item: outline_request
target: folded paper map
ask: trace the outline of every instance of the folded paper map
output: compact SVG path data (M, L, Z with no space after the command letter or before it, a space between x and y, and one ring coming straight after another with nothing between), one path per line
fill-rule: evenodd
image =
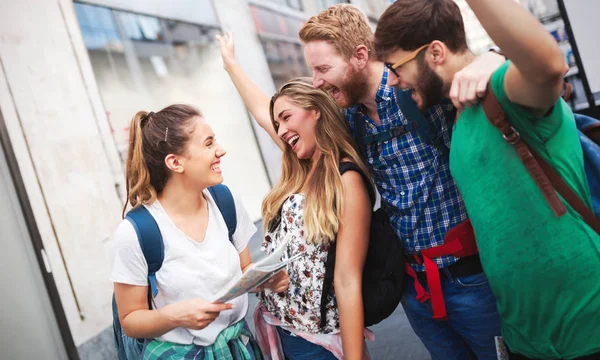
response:
M300 253L286 259L281 260L289 241L289 236L285 241L276 248L275 251L264 258L248 267L241 277L235 278L226 286L224 291L218 295L217 299L212 302L216 303L224 303L251 291L258 287L284 269L288 264L304 255L304 253Z

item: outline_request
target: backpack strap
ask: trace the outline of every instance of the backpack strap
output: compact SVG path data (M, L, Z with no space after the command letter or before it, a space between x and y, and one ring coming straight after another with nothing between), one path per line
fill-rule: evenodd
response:
M331 294L333 290L333 280L335 268L336 254L336 242L332 241L329 246L327 259L325 263L325 271L323 281L320 309L320 327L323 328L326 323L327 305ZM360 174L367 187L372 206L375 206L376 196L368 176L363 172L359 166L351 162L340 162L339 167L340 175L342 175L348 171L355 171Z
M156 281L156 273L161 267L164 260L164 243L157 223L145 206L141 205L131 210L127 213L126 218L132 225L137 235L138 241L148 266L148 280L149 284L148 301L150 307L152 303L152 298L158 294L158 289ZM228 234L230 241L233 241L233 235L237 226L237 221L235 203L231 192L227 186L220 184L212 187L208 188L224 219L228 228Z
M396 89L396 99L401 110L406 118L417 123L416 129L422 141L438 149L439 152L445 157L449 156L449 150L444 141L443 137L433 124L423 113L417 106L416 102L411 97L413 91L403 91L399 89Z
M415 121L411 121L406 125L400 125L392 128L388 130L369 135L363 136L363 142L366 144L371 144L380 143L386 141L395 137L398 137L414 130L418 129L418 123ZM364 125L364 118L363 120L362 120Z
M148 295L149 301L149 307L151 304L151 299L158 294L158 290L156 280L156 272L161 268L164 258L164 245L161 233L157 223L145 206L140 205L127 213L126 218L132 225L135 229L140 247L148 266L148 273L149 291Z
M366 145L380 143L405 134L415 130L417 131L422 141L437 148L440 153L446 158L449 154L449 150L440 134L429 119L419 110L414 100L412 100L410 91L403 91L399 89L395 89L396 100L401 111L409 123L406 125L400 125L385 131L379 132L374 134L366 135L366 122L364 118L360 116L355 116L355 129L354 138L364 159L367 159L366 152Z
M362 179L365 184L367 188L368 194L371 201L372 206L374 206L376 201L376 197L375 192L371 183L370 179L367 174L365 174L359 166L352 162L344 161L339 163L339 171L341 176L346 172L351 170L356 172L360 174Z
M548 202L553 211L558 218L566 213L566 208L556 192L558 192L567 202L584 220L594 231L600 235L600 221L592 212L552 166L551 166L534 150L521 138L519 133L509 122L489 83L487 93L483 101L482 106L487 118L494 126L500 130L504 139L514 147L519 157Z
M366 145L364 140L366 133L366 121L363 116L354 116L355 128L354 135L354 139L358 147L360 155L361 155L364 161L367 161L367 154Z
M233 234L235 233L237 226L237 217L235 204L233 196L230 190L226 185L222 184L218 184L208 188L208 189L224 219L228 229L228 236L230 241L233 242Z

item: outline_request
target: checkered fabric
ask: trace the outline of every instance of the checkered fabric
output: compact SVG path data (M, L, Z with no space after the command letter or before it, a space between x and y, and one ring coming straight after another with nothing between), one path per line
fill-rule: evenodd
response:
M391 223L407 252L412 253L443 244L443 239L447 231L467 218L467 213L461 196L450 174L449 156L442 156L438 149L422 142L416 130L384 142L367 145L366 152L368 164L382 200L382 206L389 214ZM355 120L362 116L366 121L366 135L388 130L399 125L408 125L408 121L400 110L395 95L396 88L387 86L388 76L388 69L384 67L384 72L380 86L376 95L377 109L380 120L380 126L370 119L361 104L346 109L345 115L351 131L355 132ZM433 106L425 115L442 134L446 145L450 145L451 129L454 119L454 110L450 100L444 100L442 104ZM435 259L441 269L459 260L452 256L445 256ZM412 265L416 271L424 271L424 265Z
M222 331L218 336L213 345L205 347L193 344L189 345L185 345L161 341L154 339L146 343L143 353L143 360L240 360L263 360L259 347L249 329L246 321L243 320Z

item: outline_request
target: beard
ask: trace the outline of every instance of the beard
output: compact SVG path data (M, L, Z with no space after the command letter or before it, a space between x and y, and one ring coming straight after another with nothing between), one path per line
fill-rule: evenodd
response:
M417 62L419 74L417 77L417 82L418 94L420 95L422 102L419 107L422 111L427 109L436 104L440 103L443 97L444 89L444 84L442 78L425 62L425 56L417 56Z
M359 103L361 98L364 98L368 90L368 82L366 74L363 72L354 70L351 67L343 81L338 88L342 96L340 98L338 105L344 109Z

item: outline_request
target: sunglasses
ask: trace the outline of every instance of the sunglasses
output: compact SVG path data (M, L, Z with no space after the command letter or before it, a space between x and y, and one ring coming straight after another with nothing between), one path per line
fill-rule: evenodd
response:
M393 72L395 76L400 77L397 71L398 68L403 65L415 59L418 54L423 50L427 48L430 44L430 43L422 46L418 48L397 62L393 64L388 63L384 63L387 68L392 72Z

